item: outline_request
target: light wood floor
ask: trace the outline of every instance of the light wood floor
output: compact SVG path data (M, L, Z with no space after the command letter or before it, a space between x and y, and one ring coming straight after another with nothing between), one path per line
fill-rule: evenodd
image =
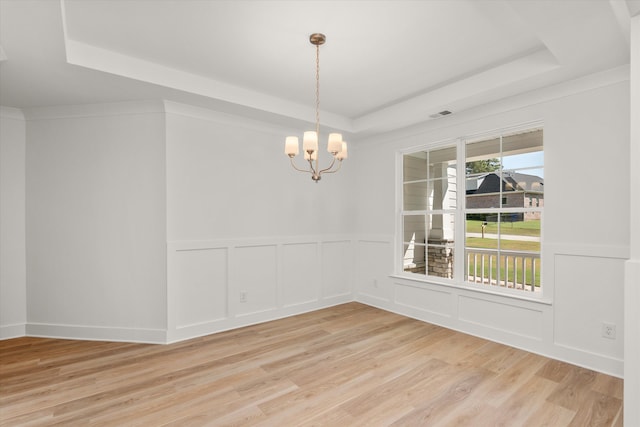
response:
M0 341L0 426L52 425L174 426L227 425L250 426L545 426L622 426L622 380L356 303L350 303L315 312L169 345L154 345L27 338Z

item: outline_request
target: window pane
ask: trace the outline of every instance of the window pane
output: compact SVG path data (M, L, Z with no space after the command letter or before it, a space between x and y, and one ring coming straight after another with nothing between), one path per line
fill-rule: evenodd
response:
M466 144L466 172L467 176L471 176L477 174L493 172L500 169L500 138L493 138L493 139L470 143Z
M500 248L502 277L501 286L530 291L534 290L531 285L540 287L540 271L541 267L540 256L540 212L521 212L517 213L500 213Z
M426 220L425 215L404 215L403 231L404 239L403 264L403 271L425 274L426 259L425 254Z
M500 138L495 138L466 144L466 178L465 182L466 200L466 209L477 209L498 208L502 205L500 195L502 183L500 172L501 165L500 160Z
M504 159L518 156L523 164L517 167L535 166L543 164L542 150L543 144L543 133L541 129L503 136L502 141L502 150ZM530 165L524 164L526 161ZM504 168L509 168L506 164ZM536 152L540 154L531 154Z
M403 244L403 271L408 272L422 274L426 274L426 269L425 244L418 244L411 242Z
M447 278L453 278L454 258L454 229L455 214L433 214L428 216L427 274L431 276Z
M503 207L542 207L544 188L544 159L542 141L542 129L521 133L503 137L503 155L502 164L504 169L503 178L505 184L504 191L509 198ZM523 196L516 196L517 192Z
M404 219L403 242L408 243L413 242L421 244L425 244L426 231L425 222L426 224L426 219L425 215L405 215Z
M466 209L476 209L499 208L500 206L501 199L499 187L499 177L493 173L488 176L474 177L473 176L466 179Z
M417 182L405 183L403 186L403 209L407 211L410 210L427 210L427 196L428 186L426 180L421 182Z
M500 272L498 268L498 252L489 250L468 250L466 252L466 281L474 283L478 283L496 285L498 284Z
M441 244L444 242L450 242L454 240L454 214L432 214L427 216L428 223L428 243Z
M429 152L428 158L429 164L430 178L455 177L456 175L456 147L449 147L430 151Z
M537 291L540 287L540 276L541 264L539 254L533 254L519 253L512 251L500 251L500 279L498 284L504 287L528 291Z
M453 242L447 242L446 244L436 245L429 244L427 247L427 274L430 276L453 279L454 253Z
M520 212L516 213L500 213L500 249L504 251L510 250L513 251L519 251L540 252L540 212Z
M498 250L498 214L466 214L466 220L465 243L467 248L487 249Z
M466 266L466 280L475 283L496 284L498 279L497 261L498 253L498 214L466 214L465 242Z
M432 210L440 210L455 209L457 205L457 195L455 179L446 178L429 181L427 190L428 202L427 209Z
M427 180L427 152L415 152L417 153L407 154L403 156L403 182L407 182L419 180Z

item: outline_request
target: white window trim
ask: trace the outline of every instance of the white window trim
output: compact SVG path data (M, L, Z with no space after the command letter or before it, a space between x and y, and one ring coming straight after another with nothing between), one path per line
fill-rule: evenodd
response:
M465 244L456 244L455 253L459 253L461 247L463 262L454 262L454 279L449 279L426 275L422 276L405 272L403 267L402 256L404 248L403 233L403 192L404 188L403 175L403 156L418 151L424 151L453 146L456 146L457 166L457 177L464 181L466 176L466 143L489 139L538 128L544 128L543 121L539 120L516 125L498 128L490 131L472 134L404 148L396 151L396 221L394 261L394 273L391 277L425 283L436 284L493 295L498 295L516 299L551 304L550 296L553 288L542 279L541 284L541 292L537 293L499 287L489 287L485 285L472 283L465 280L466 261L464 260ZM454 235L457 242L465 242L466 206L466 191L457 191L457 207L455 211L455 228ZM536 207L508 208L509 212L541 212L540 259L544 260L544 208ZM473 212L483 213L487 212L494 213L497 209L478 209ZM541 266L540 277L544 277L545 262Z

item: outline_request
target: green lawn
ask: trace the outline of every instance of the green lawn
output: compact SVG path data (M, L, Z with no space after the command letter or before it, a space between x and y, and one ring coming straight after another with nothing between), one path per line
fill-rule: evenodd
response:
M502 234L529 236L540 236L540 220L528 220L530 221L508 222L501 223L501 230ZM476 220L466 220L466 228L467 232L482 233L482 221ZM488 222L485 228L485 233L494 234L498 233L498 223L494 222Z
M510 240L500 239L501 250L526 251L531 251L540 252L540 242L533 242L514 240ZM466 247L469 248L494 249L498 249L498 239L484 238L466 237Z

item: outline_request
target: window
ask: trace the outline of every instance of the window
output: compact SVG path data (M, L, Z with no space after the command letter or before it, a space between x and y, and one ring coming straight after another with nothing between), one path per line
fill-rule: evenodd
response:
M468 140L461 139L446 145L404 153L402 157L402 204L400 209L402 236L402 271L414 277L427 277L431 280L464 283L474 286L510 289L526 292L539 292L541 288L541 236L544 193L543 132L540 127L516 132L506 132ZM457 192L457 188L465 188L464 195Z
M451 279L454 273L453 263L455 218L457 207L457 185L456 146L442 148L411 153L404 156L403 163L403 206L402 210L403 248L403 271L412 273Z

